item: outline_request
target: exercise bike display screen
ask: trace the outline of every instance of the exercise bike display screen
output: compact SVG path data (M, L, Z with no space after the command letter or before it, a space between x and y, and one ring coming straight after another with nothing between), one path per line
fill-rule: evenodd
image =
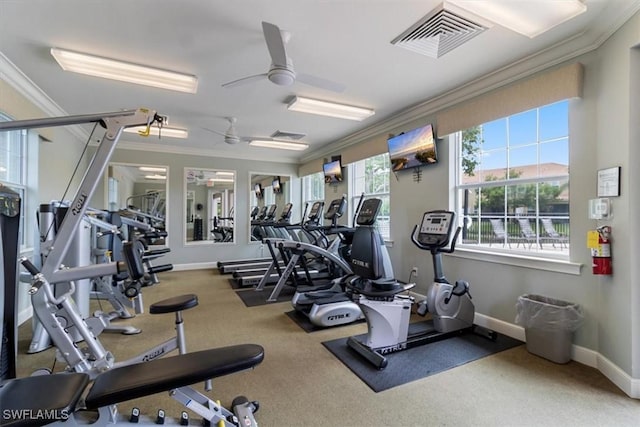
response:
M424 214L417 238L419 242L428 245L442 246L448 243L453 226L455 214L449 211L431 211Z

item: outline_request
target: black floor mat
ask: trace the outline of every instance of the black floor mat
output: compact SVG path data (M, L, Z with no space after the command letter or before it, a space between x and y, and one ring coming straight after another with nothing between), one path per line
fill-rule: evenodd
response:
M479 335L471 334L466 334L387 355L388 363L386 368L382 370L377 369L347 345L347 338L323 342L324 346L373 390L379 392L447 370L514 347L524 343L499 333L495 342ZM430 327L431 321L412 323L409 333L413 333L420 328ZM363 338L364 334L357 337Z
M267 300L271 294L274 288L273 286L269 287L265 287L262 291L257 291L253 288L249 288L241 290L237 290L236 293L248 308L272 303ZM281 291L276 302L290 301L295 293L295 288L286 285Z
M291 311L284 313L299 326L308 333L328 329L327 327L320 327L315 325L310 321L308 317L296 310L291 310ZM365 319L361 319L354 322L348 323L348 325L356 324L365 322ZM329 328L333 329L342 326L347 326L345 325L340 325L331 327Z

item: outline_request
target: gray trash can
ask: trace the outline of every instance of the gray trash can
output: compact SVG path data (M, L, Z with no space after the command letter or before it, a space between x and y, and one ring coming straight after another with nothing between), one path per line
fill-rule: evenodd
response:
M529 352L560 364L566 363L571 360L571 350L573 334L582 324L584 319L580 305L539 295L523 295L518 297L516 323L525 328L526 346Z

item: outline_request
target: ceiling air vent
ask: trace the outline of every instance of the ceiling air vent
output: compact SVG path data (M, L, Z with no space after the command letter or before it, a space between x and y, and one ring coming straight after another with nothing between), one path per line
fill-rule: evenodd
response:
M273 138L278 139L282 139L299 140L305 137L307 135L305 134L289 132L288 132L277 130L270 136Z
M441 4L418 22L394 39L390 43L433 58L438 58L442 56L483 32L491 26L489 22L449 4Z

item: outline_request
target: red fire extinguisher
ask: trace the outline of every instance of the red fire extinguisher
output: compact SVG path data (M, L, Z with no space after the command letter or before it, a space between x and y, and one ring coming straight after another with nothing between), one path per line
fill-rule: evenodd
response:
M597 247L591 249L592 259L592 269L594 275L612 275L611 239L611 226L602 226L597 229L598 235L598 243Z

